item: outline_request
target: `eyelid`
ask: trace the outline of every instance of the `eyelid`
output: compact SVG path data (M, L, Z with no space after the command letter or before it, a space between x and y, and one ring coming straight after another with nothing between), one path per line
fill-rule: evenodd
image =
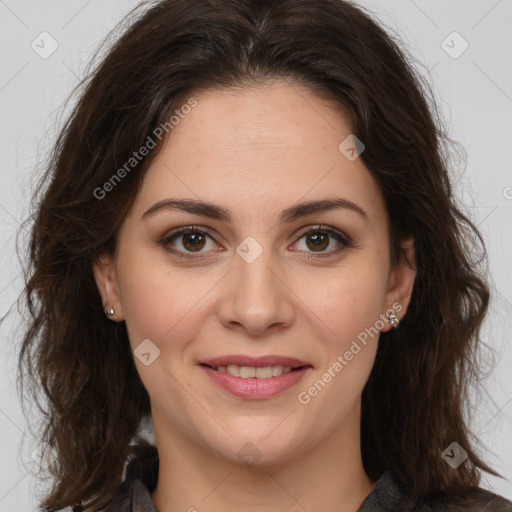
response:
M352 243L352 240L347 234L340 230L330 226L321 224L311 225L303 229L299 230L298 234L295 234L297 240L301 238L305 235L311 232L321 232L338 235L347 245Z
M184 226L178 226L174 228L172 228L163 236L172 236L185 231L198 231L203 232L210 235L214 234L214 231L212 229L205 226L195 225L186 225Z

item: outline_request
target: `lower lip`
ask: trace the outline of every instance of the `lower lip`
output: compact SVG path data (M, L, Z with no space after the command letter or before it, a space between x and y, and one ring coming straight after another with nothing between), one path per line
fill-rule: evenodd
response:
M251 378L242 378L233 376L227 373L221 373L207 366L200 365L206 373L217 385L238 397L256 400L270 398L290 388L299 382L303 377L311 369L311 366L306 366L282 375L265 379Z

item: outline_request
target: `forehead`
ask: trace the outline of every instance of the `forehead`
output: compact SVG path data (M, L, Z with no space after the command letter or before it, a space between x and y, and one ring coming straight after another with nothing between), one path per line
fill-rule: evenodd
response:
M370 215L381 215L383 206L380 190L361 158L351 161L340 151L339 146L351 133L351 127L339 108L303 86L293 85L283 81L263 86L237 90L216 89L204 91L192 95L198 104L180 116L179 122L173 127L167 140L148 170L136 203L135 208L147 207L166 197L183 197L207 200L245 214L264 208L284 207L299 201L335 195L358 201Z

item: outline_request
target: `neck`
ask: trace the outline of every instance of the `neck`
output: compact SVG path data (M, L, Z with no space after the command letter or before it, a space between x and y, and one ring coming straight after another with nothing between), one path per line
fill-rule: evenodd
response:
M169 429L158 431L154 417L155 435L160 459L158 483L151 497L160 512L172 512L178 510L193 512L214 512L221 510L228 512L276 512L284 510L292 512L318 512L328 510L340 512L355 512L373 488L374 484L365 473L362 463L359 438L359 415L355 414L357 421L348 421L339 427L321 443L304 449L292 458L284 457L277 462L262 464L258 463L250 467L237 460L232 460L206 449L187 437L180 437L177 432L170 433Z

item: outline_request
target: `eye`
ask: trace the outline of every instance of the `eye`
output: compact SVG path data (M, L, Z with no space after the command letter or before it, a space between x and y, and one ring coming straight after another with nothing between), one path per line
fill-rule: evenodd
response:
M207 228L200 228L193 226L187 226L175 230L167 234L160 240L160 244L167 250L175 254L179 257L188 258L195 258L191 253L201 253L208 252L208 243L210 243L210 250L214 249L216 244L212 236ZM203 251L206 247L207 251Z
M178 257L191 259L206 256L206 253L217 250L215 240L212 233L208 228L192 226L187 226L175 229L164 236L159 242L165 249ZM319 258L331 256L351 246L351 242L350 238L342 233L329 228L324 228L320 225L303 232L295 244L300 248L292 248L292 251L298 251L307 253L307 258Z
M318 254L308 254L307 258L322 257L330 256L337 253L350 246L351 244L349 237L335 230L319 226L304 232L296 243L299 247L297 250L313 253L320 253ZM300 243L304 240L303 244Z

